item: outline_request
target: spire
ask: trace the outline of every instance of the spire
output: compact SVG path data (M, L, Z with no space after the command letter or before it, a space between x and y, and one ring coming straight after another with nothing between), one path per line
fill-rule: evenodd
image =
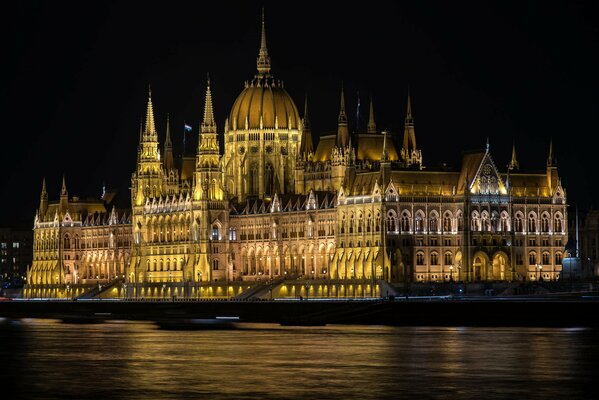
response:
M169 171L174 168L173 154L172 143L170 133L170 117L167 113L166 136L164 150L164 154L163 158L166 171Z
M144 130L145 135L156 135L153 107L152 103L151 94L151 89L149 86L149 94L147 106L146 121L145 128L145 132Z
M259 75L269 75L271 66L271 61L268 52L266 42L265 20L264 13L264 6L262 9L262 21L261 42L261 46L259 51L259 55L257 59L257 67Z
M311 124L309 119L308 104L308 96L306 91L305 100L304 114L303 123L304 129L311 129Z
M306 158L309 153L313 153L313 145L311 131L311 126L309 118L308 105L308 97L306 92L303 125L303 129L301 142L300 149L300 153L299 153L302 157Z
M62 185L60 194L62 198L62 196L66 196L68 195L68 191L67 190L65 178L64 173L62 179Z
M417 148L416 143L414 127L414 121L412 115L411 97L408 90L407 109L405 121L404 134L403 144L402 151L408 152Z
M486 140L486 152L489 152L490 146L489 138L487 135Z
M336 145L342 148L344 148L348 145L349 141L349 132L348 127L347 116L345 110L345 103L343 86L342 85L341 92L340 107L340 111L338 119L338 129L336 141Z
M385 129L383 132L384 137L383 142L383 148L381 158L381 162L387 162L388 160L387 140L387 132Z
M552 139L550 139L549 150L549 154L547 160L547 166L556 166L557 163L553 155L553 148Z
M205 99L204 117L201 126L201 133L216 133L216 125L214 119L212 100L209 75L207 75L207 85Z
M515 143L514 141L512 148L512 153L510 162L508 165L508 169L512 169L516 170L519 169L519 164L517 160Z
M370 104L370 112L369 121L367 127L367 133L372 134L376 133L376 126L374 118L373 104L373 100L371 95Z
M42 185L41 196L44 197L44 196L47 197L48 195L46 185L46 181L44 176L43 178Z

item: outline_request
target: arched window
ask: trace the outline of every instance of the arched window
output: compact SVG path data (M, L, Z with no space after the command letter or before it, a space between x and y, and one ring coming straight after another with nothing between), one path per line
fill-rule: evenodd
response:
M431 253L430 258L430 264L433 265L438 265L438 254L436 253Z
M430 232L438 232L438 216L436 212L432 212L430 216L429 229Z
M420 252L416 254L416 264L420 266L423 265L424 265L424 253Z
M545 212L542 216L541 223L541 231L544 233L548 233L549 231L549 215L546 213Z
M554 233L562 233L562 218L561 214L557 213L556 212L554 223Z
M555 265L561 265L562 263L562 254L560 253L556 253L555 256Z
M147 272L151 271L150 270L150 260L147 260Z
M410 225L409 216L407 212L405 210L402 214L401 219L401 228L402 232L409 232L410 230Z
M503 232L508 232L509 230L509 217L507 213L508 212L503 211L501 214L500 229Z
M529 254L529 265L536 265L537 263L536 253L532 252L530 253Z
M70 249L70 237L68 234L64 236L63 244L63 248L66 250Z
M452 231L451 222L451 214L448 212L447 211L444 215L443 222L443 231L446 232L450 232Z
M350 234L354 232L354 215L352 214L350 218L349 225L349 232Z
M372 228L372 216L369 212L367 216L366 228L366 232L371 232Z
M396 232L397 230L397 221L395 212L391 211L388 213L387 224L387 230L390 232Z
M456 214L457 224L457 228L458 232L459 232L463 231L463 221L462 214L461 210L458 210Z
M535 233L536 231L536 217L534 213L530 213L528 219L528 232L531 233Z
M445 253L444 260L444 264L447 265L451 265L452 263L452 254L448 252L449 253Z
M480 219L479 215L477 211L473 211L472 213L471 228L472 231L480 231Z
M357 229L358 233L362 233L363 225L363 218L362 214L359 214L358 219L358 224Z
M547 265L550 263L550 256L548 252L546 252L542 254L542 264Z
M218 270L219 268L219 263L218 259L214 259L212 263L212 269L214 270Z
M492 230L490 228L491 226L489 215L487 211L483 211L481 214L481 231L488 232Z
M214 224L212 228L212 240L219 240L219 229L218 225Z
M514 231L522 233L523 231L523 215L520 213L516 213L515 218L514 225Z
M415 231L418 232L423 232L424 230L424 216L422 212L418 212L416 215L415 222Z

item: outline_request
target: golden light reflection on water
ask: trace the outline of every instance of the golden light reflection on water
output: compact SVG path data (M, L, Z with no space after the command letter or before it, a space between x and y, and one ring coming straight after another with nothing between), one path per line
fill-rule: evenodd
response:
M196 398L225 399L234 398L395 399L408 397L429 398L540 398L551 396L584 397L586 389L590 389L596 372L595 360L598 354L597 332L585 330L575 331L556 329L502 328L410 328L355 326L299 327L241 324L240 329L216 331L168 331L157 329L154 324L114 322L95 325L64 324L57 321L29 320L18 323L5 320L0 327L0 358L10 367L2 377L16 386L24 397L89 398L103 397L136 399Z

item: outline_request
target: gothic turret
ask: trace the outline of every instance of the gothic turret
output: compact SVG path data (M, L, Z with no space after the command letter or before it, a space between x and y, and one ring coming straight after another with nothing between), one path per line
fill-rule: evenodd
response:
M373 101L371 96L370 104L370 108L369 121L367 127L367 133L372 134L376 133L376 126L374 116L373 105Z
M299 155L302 160L308 160L309 155L313 153L313 145L311 131L311 125L309 117L308 106L308 99L306 94L305 102L304 115L302 120L303 124L303 129Z
M414 122L412 115L411 97L408 92L407 109L404 127L404 132L403 143L401 153L401 157L405 167L409 167L413 165L416 165L422 169L422 156L421 151L417 148L415 135Z
M170 133L170 119L167 114L166 136L164 148L164 153L163 157L164 165L165 169L167 172L174 169L173 148Z
M42 183L42 189L40 195L39 217L42 219L46 213L48 206L48 196L45 177L44 176Z
M344 150L349 144L349 133L347 115L346 116L345 106L344 91L342 86L341 93L340 106L340 110L338 118L338 127L336 141L336 146Z
M516 150L515 143L513 143L512 149L512 153L510 162L508 165L508 169L513 170L518 170L519 168L519 163L517 160L516 154Z
M270 73L271 65L271 61L268 52L266 42L265 20L264 13L264 7L262 10L262 21L261 42L261 46L259 51L259 55L257 59L257 67L259 75L264 75L268 76Z

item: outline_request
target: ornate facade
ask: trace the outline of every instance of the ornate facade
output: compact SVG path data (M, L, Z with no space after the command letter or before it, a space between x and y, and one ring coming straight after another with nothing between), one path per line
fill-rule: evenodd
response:
M168 122L164 149L160 149L151 92L148 99L145 127L140 130L136 169L131 176L131 212L107 211L106 201L86 202L68 197L64 183L59 202L49 204L44 184L34 227L34 263L27 276L30 285L109 279L124 275L126 281L138 285L168 282L228 282L297 277L328 280L445 281L518 280L559 279L562 251L567 239L567 203L551 145L545 171L537 172L520 171L514 147L510 164L505 169L495 164L489 147L464 154L459 169L424 167L422 151L417 147L412 105L408 95L403 141L393 134L377 131L372 101L367 131L349 132L342 89L337 132L322 135L314 149L307 102L303 118L281 82L272 76L263 20L257 73L238 96L223 127L224 153L220 153L218 128L213 113L211 86L209 80L194 167L190 169L185 163L178 169L174 164Z

